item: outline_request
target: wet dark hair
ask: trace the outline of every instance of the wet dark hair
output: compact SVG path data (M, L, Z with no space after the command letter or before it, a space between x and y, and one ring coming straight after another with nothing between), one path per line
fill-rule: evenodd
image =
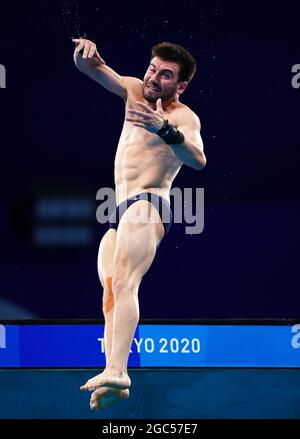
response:
M196 62L194 58L188 50L179 45L168 42L161 42L153 47L151 51L151 60L156 56L161 58L166 61L169 61L178 63L180 67L178 81L181 82L185 81L189 82L193 77L195 73L197 66Z

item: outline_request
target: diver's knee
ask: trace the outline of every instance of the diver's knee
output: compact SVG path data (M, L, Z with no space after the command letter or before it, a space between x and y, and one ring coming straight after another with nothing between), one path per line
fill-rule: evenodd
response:
M138 287L137 283L133 281L133 279L128 278L119 274L115 275L117 276L113 276L112 285L113 297L114 295L115 300L117 300L121 295L128 294L133 294L131 295L137 294Z

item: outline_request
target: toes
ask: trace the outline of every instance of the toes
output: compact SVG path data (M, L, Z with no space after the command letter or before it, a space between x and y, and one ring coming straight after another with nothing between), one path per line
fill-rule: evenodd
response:
M80 390L85 391L91 391L95 390L95 386L90 383L87 383L85 384L81 386L80 385Z
M123 390L122 393L122 397L125 399L129 398L129 389L125 389L127 390Z
M99 409L98 402L96 397L92 395L92 396L90 400L90 408L91 410L95 410Z
M83 385L85 386L81 386L80 389L82 391L88 391L92 392L92 391L96 390L96 387L89 386Z
M80 390L83 391L89 390L88 389L86 385L82 385L84 386L80 386Z

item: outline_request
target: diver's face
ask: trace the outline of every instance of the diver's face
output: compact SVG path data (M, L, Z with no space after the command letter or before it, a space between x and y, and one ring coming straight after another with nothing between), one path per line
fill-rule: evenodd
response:
M178 82L179 70L180 68L178 64L174 62L166 61L158 57L154 57L151 61L149 66L144 77L143 88L143 95L145 99L149 102L154 103L159 97L164 101L170 98L175 97L178 92L181 83Z

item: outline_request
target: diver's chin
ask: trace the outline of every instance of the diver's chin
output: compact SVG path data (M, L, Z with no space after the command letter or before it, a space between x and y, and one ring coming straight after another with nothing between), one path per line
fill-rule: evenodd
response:
M147 94L144 93L143 95L144 99L150 103L156 103L157 99L159 99L160 96L154 96Z

